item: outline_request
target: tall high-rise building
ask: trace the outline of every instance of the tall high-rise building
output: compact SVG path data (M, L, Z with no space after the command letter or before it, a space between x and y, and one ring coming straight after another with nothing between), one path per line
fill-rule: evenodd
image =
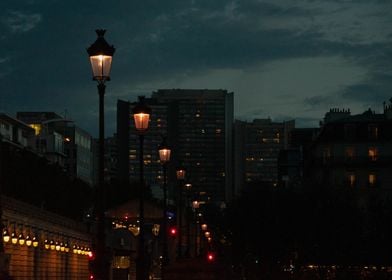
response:
M192 192L206 193L211 201L218 204L231 199L233 194L232 167L233 162L232 153L233 121L233 94L223 90L199 90L174 89L170 90L159 90L153 93L151 98L146 99L146 103L153 109L148 133L145 138L144 152L145 176L149 184L162 186L162 168L159 163L158 148L162 140L162 136L166 136L168 144L172 147L172 158L169 169L168 175L170 186L178 186L175 180L175 169L180 165L186 169L187 178L193 187ZM119 176L125 180L128 175L130 179L137 178L139 172L138 149L139 151L138 139L132 118L132 107L136 104L122 101L118 101L118 130L119 144L118 148L119 156Z
M236 193L243 189L246 184L265 183L276 186L278 182L278 162L279 150L288 148L289 135L290 131L295 128L295 121L274 122L269 119L256 119L251 122L241 121L236 121L235 126L235 152L236 156L235 169L235 180L236 184L235 187Z

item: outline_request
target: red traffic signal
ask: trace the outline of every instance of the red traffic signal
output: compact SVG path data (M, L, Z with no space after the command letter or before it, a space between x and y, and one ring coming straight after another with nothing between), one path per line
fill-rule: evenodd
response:
M208 252L207 255L207 260L208 262L212 262L215 261L215 254L211 252Z
M171 227L169 230L170 235L172 236L176 236L177 235L177 231L176 227Z
M91 250L88 254L88 258L90 261L95 260L95 256L93 252Z

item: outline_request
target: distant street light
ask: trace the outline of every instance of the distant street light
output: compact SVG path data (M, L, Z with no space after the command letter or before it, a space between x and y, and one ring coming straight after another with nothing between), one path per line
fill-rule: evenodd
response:
M105 82L110 80L110 73L113 55L115 51L115 48L107 43L104 37L106 30L101 29L96 31L98 38L87 50L89 56L93 74L93 80L98 81L99 107L99 141L98 164L98 179L96 208L97 216L96 256L94 267L97 280L104 280L109 279L110 272L109 274L110 263L107 254L106 256L105 233L104 210L104 127L104 108Z
M171 150L169 146L168 146L166 142L166 138L164 138L159 148L159 155L160 161L163 167L163 173L164 177L163 184L163 224L162 222L163 230L163 262L162 266L166 266L169 262L168 248L167 231L167 164L168 164L170 160ZM162 272L162 279L164 275Z
M144 157L143 152L144 138L144 134L147 132L151 113L151 108L146 105L144 96L139 96L139 102L133 109L133 114L135 125L136 130L139 135L139 141L140 145L139 147L140 181L140 185L139 214L139 221L140 229L138 247L138 254L136 274L136 280L144 280L148 279L147 272L145 268L145 256L144 223L145 225L144 218Z
M177 257L180 258L182 257L182 209L182 200L183 184L185 177L186 172L184 168L178 168L176 172L176 176L178 181L179 181L179 192L178 211L178 228L179 232L178 237L178 252Z
M198 250L199 252L198 245L198 233L199 229L198 225L197 212L200 206L200 204L198 200L194 200L192 203L192 207L194 212L194 228L195 236L194 241L195 257L199 256L198 255Z
M190 230L190 223L191 219L190 206L190 195L192 187L192 184L188 183L185 184L186 194L186 205L185 209L187 224L187 238L186 253L186 257L190 257L190 245L191 241Z

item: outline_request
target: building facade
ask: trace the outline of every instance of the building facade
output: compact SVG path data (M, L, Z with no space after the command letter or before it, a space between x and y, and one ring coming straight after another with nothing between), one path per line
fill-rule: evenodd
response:
M237 192L242 189L247 185L263 183L268 185L277 186L278 180L278 158L280 150L288 148L289 136L290 132L295 128L295 121L274 122L270 119L256 119L251 122L241 121L236 121L235 126L235 147L236 161L235 165L236 175L236 188Z
M172 158L168 171L169 184L173 187L179 183L175 183L175 168L180 165L187 170L187 178L194 187L192 191L208 193L212 201L219 203L231 199L233 193L232 168L233 107L233 94L223 90L196 90L175 89L171 90L159 90L153 93L151 97L145 100L152 109L152 114L148 132L145 137L144 154L145 174L149 184L153 186L161 186L163 177L162 168L159 161L158 148L162 140L162 136L166 136L168 144L172 147ZM132 109L135 104L118 101L118 121L119 153L123 158L119 158L119 171L126 172L131 179L139 174L138 149L139 151L138 137L135 131L132 116ZM128 161L124 156L128 155Z
M57 163L63 167L71 178L78 178L91 185L93 184L94 173L93 170L93 145L91 135L76 125L73 121L65 119L59 115L53 112L17 112L17 119L25 123L35 130L35 149L46 157L49 161Z
M392 158L392 104L384 107L384 113L377 113L369 109L362 114L352 115L349 110L331 109L326 115L319 135L313 143L311 151L310 173L313 182L334 186L348 186L353 188L366 189L390 189L392 185L392 176L391 172Z
M4 113L0 113L0 133L2 140L6 142L11 143L20 147L23 148L33 149L34 145L33 140L35 134L33 128L22 122Z

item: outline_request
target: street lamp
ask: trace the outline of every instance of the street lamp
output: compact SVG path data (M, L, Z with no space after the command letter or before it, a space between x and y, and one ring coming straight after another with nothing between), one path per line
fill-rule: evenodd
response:
M188 183L185 184L186 194L186 205L185 209L187 224L187 237L186 256L189 257L190 257L190 244L191 240L190 235L190 219L191 221L190 212L190 193L192 188L192 184Z
M164 180L163 181L163 236L163 266L167 265L169 262L168 250L167 231L167 165L170 160L171 150L169 146L168 146L166 142L166 138L163 138L163 140L159 148L159 156L163 169ZM162 272L162 276L163 278L163 274Z
M96 204L97 220L96 252L95 267L94 265L97 280L104 280L109 279L109 270L110 264L105 253L106 246L105 241L104 204L104 121L104 108L105 82L110 80L110 74L112 59L115 49L114 47L108 44L104 38L106 30L100 29L96 31L98 37L96 40L87 50L90 60L94 80L98 82L99 106L99 135L98 168L98 175L97 198Z
M200 204L198 200L194 200L192 203L192 207L194 212L194 227L195 237L194 241L195 257L199 256L198 255L198 227L197 212L200 206Z
M178 168L176 172L176 176L178 181L179 181L179 193L178 212L178 226L179 230L178 241L178 253L177 257L180 258L182 257L182 248L181 250L182 242L182 195L183 189L182 191L183 183L184 179L185 181L185 176L186 172L184 168Z
M138 247L138 254L136 274L136 280L143 280L147 279L147 274L145 270L145 261L144 220L144 169L143 171L144 164L143 160L144 160L143 150L144 140L144 134L147 132L151 113L151 108L146 105L144 96L139 96L139 102L133 109L133 114L135 125L136 130L139 136L139 144L140 142L139 151L140 175L140 183L139 216L139 223L140 229Z

